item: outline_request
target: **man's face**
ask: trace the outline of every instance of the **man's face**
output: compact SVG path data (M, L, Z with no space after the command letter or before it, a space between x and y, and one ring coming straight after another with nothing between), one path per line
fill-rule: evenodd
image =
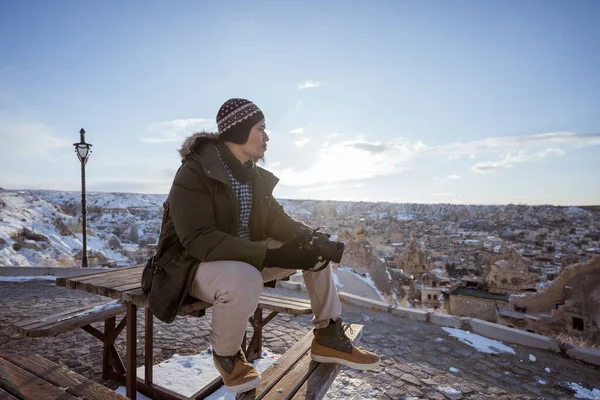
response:
M269 138L266 132L266 127L265 120L262 120L254 126L251 130L247 141L241 147L246 156L254 160L260 159L264 157L264 154L267 148L266 142L268 142Z

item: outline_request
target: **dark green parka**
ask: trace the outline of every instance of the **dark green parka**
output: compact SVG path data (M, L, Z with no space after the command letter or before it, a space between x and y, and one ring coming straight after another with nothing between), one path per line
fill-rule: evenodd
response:
M306 226L290 217L271 193L279 180L272 173L256 165L252 180L252 206L249 223L250 241L237 238L239 213L237 200L229 178L216 151L216 134L198 133L186 139L180 151L183 163L176 174L167 200L168 208L157 248L157 261L179 242L182 246L175 257L155 274L149 298L150 308L159 319L169 322L173 320L187 294L198 265L202 261L231 260L242 261L261 269L267 246L256 242L270 237L284 243Z

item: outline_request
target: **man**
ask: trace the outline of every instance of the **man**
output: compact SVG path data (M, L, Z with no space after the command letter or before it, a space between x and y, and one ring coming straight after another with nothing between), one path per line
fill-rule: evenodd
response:
M256 309L264 282L289 276L299 269L303 270L314 316L315 335L311 350L311 358L318 362L343 364L356 369L373 370L380 362L376 354L355 347L346 336L342 326L341 307L334 283L330 266L318 271L309 271L317 265L324 265L322 256L314 249L300 248L292 239L309 228L289 216L271 193L279 179L254 163L264 157L268 140L263 112L253 103L244 99L230 99L223 104L217 115L218 134L198 133L186 139L180 151L182 164L175 177L168 199L167 221L162 231L159 247L161 253L161 243L179 242L189 256L199 260L189 273L190 278L178 287L171 285L168 289L151 289L167 292L184 291L194 297L213 304L211 342L215 366L223 377L224 383L231 392L240 393L256 388L260 381L259 373L246 360L240 349L248 319Z

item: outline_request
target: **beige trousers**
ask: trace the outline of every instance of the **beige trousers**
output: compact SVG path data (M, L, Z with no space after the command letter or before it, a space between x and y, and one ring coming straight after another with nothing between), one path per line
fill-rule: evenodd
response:
M264 282L280 279L295 274L294 270L279 268L264 268L261 273L252 265L237 261L214 261L200 263L196 274L189 291L191 296L213 304L212 313L212 329L210 337L210 342L213 349L218 355L227 356L234 355L240 348L249 318L254 312L258 304ZM326 327L329 320L338 318L341 314L341 306L334 282L331 265L320 271L304 271L303 274L314 315L313 322L316 328ZM268 239L262 242L269 248L277 248L283 244L273 239Z

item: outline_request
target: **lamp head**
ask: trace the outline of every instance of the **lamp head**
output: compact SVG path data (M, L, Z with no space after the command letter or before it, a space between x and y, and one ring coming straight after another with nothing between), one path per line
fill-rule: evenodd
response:
M76 153L80 162L86 163L91 153L91 144L85 142L85 130L82 128L79 133L80 133L80 143L74 143Z

